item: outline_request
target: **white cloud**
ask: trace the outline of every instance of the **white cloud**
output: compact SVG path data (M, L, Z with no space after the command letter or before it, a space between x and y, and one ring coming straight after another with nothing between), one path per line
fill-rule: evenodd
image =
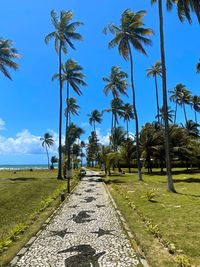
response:
M87 122L82 122L81 125L83 127L89 126L89 123Z
M1 117L0 119L0 130L4 130L5 128L5 123Z
M0 154L4 155L15 154L25 154L23 155L30 154L45 154L46 152L44 148L42 147L40 137L41 139L41 136L37 136L30 133L29 130L25 129L18 133L17 133L15 138L9 137L11 138L7 138L1 135L0 136ZM53 136L54 144L54 145L49 148L49 153L52 154L57 154L58 152L58 134L51 130L49 130L49 133ZM64 141L64 137L62 137L62 143Z

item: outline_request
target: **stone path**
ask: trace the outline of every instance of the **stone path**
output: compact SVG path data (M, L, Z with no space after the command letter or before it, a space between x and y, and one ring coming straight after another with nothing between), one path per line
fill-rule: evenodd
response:
M133 249L122 228L121 223L118 218L104 187L99 177L94 176L95 172L87 171L87 176L82 180L68 200L37 238L30 248L15 266L22 267L45 267L47 266L58 267L66 266L71 267L126 267L137 266L139 262Z

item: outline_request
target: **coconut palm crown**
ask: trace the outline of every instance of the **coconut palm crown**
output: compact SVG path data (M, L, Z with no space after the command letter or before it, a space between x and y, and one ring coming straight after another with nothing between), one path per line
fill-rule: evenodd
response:
M92 111L91 114L87 114L88 117L89 115L89 121L90 125L93 125L94 127L94 132L96 131L95 126L95 122L100 123L102 122L102 118L101 118L102 116L100 112L96 109Z
M111 91L113 95L114 98L119 98L119 94L126 95L127 97L127 86L129 85L126 81L127 76L128 78L128 74L119 69L121 68L114 65L111 69L110 77L109 78L103 77L103 81L107 82L107 83L104 88L104 92L107 97L108 92Z
M5 76L11 80L13 80L12 79L9 73L8 68L14 69L15 70L19 69L19 67L17 63L13 61L13 59L18 58L22 59L20 58L22 57L18 54L17 53L17 49L10 47L13 46L13 42L10 40L3 40L1 37L0 39L0 70Z

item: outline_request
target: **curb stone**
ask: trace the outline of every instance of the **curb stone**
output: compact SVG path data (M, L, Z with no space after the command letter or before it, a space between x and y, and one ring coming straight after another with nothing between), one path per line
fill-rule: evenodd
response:
M147 262L143 253L139 247L137 245L134 239L134 237L126 221L122 215L117 205L112 196L105 183L103 181L103 184L109 197L110 198L113 205L121 221L124 228L127 233L128 237L129 237L134 248L138 256L140 261L144 267L150 267Z
M59 204L59 205L54 211L46 220L42 225L40 228L40 230L32 237L30 239L24 246L17 254L7 266L8 267L14 267L23 255L28 251L31 246L35 241L37 238L41 233L44 228L48 225L51 220L62 207L63 206L65 202L67 202L70 196L72 195L76 188L79 183L79 181L72 190L70 194L68 194L65 200Z

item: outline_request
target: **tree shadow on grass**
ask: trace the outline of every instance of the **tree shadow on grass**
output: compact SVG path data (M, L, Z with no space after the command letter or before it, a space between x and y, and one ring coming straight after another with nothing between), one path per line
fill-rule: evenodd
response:
M124 183L124 181L118 180L117 179L111 180L110 179L105 181L104 180L105 184L112 184L112 183L116 184L120 184Z
M27 178L21 177L23 178L11 178L7 180L14 181L23 181L34 180L37 178Z
M189 183L200 183L200 178L194 178L190 177L192 178L182 179L173 179L173 182L176 183L184 182Z
M177 194L187 196L196 197L200 198L200 195L198 195L186 194L178 192L176 192Z

